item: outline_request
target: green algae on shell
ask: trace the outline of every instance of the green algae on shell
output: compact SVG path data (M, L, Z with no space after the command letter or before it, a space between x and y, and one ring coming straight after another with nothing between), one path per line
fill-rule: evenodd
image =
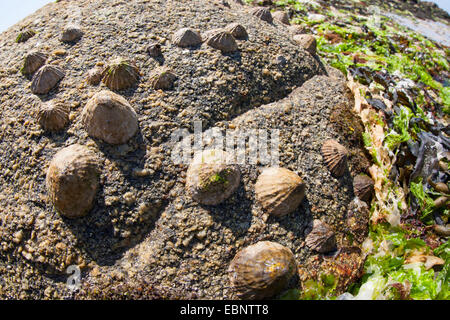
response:
M63 79L65 75L62 69L56 66L52 65L44 65L35 73L32 79L31 87L31 91L35 94L47 94L51 90Z
M117 58L108 63L106 67L103 72L103 77L102 81L109 89L114 90L121 90L129 88L133 86L138 82L140 77L139 70L135 64L131 61L126 59L121 58Z
M264 169L260 176L259 176L255 185L255 195L257 200L265 211L271 215L276 216L284 216L294 211L300 204L304 198L306 186L298 175L292 171L285 168L274 167Z
M34 51L26 55L24 59L24 62L23 66L20 70L22 74L27 75L33 74L35 72L44 65L48 57L47 55L40 52Z
M231 262L228 269L231 287L235 290L236 294L242 299L260 299L272 297L279 293L285 288L289 281L295 274L297 270L297 265L292 251L288 248L277 243L269 241L260 241L243 249L237 253Z
M78 218L86 215L92 208L95 196L99 187L99 177L100 173L99 164L99 160L94 153L84 146L74 144L57 152L51 161L46 176L46 184L50 198L57 211L62 215L68 218Z
M69 107L60 101L51 100L41 105L38 110L36 114L37 121L44 130L51 131L57 131L63 129L69 121Z
M83 125L90 136L100 139L111 144L122 144L126 142L135 135L139 127L136 113L128 101L121 96L108 90L102 90L94 95L87 103L82 112L81 117Z
M241 173L238 165L234 164L227 164L227 154L223 151L212 149L214 150L206 150L200 153L195 156L187 171L186 186L187 193L191 198L199 203L207 205L216 205L224 201L231 196L238 187L240 182Z
M33 30L29 29L27 30L22 32L17 36L16 41L17 43L21 43L25 42L35 35L36 35L36 32Z

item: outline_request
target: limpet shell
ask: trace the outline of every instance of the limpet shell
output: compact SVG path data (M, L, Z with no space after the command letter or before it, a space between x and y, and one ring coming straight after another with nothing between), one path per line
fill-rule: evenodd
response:
M123 97L108 90L104 90L95 94L87 103L82 112L81 117L82 122L86 130L90 136L100 139L111 144L123 144L133 137L138 130L138 123L137 114L128 102Z
M20 33L19 34L16 39L17 44L18 43L22 43L25 42L36 34L37 33L33 30L30 29Z
M59 101L55 101L51 100L41 105L39 109L36 114L37 120L40 125L44 130L53 131L57 131L63 129L69 121L69 107Z
M150 82L152 87L156 90L168 90L172 88L173 84L177 77L176 76L171 70L166 67L160 67L155 70L150 77Z
M73 42L78 41L82 37L84 33L83 32L78 26L74 25L67 25L63 30L61 34L60 41L63 42Z
M59 67L52 65L44 65L35 73L32 79L31 87L31 91L35 94L46 94L58 84L62 79L65 75L63 71Z
M297 265L292 251L288 248L274 242L268 241L261 241L249 246L238 252L232 260L228 269L230 282L232 287L240 298L245 299L259 299L271 297L279 293L285 288L289 281L295 274L297 269Z
M172 39L172 43L180 47L189 47L196 46L202 43L202 39L200 34L196 31L192 29L188 28L182 28L173 34Z
M359 244L363 243L367 237L369 232L369 227L370 211L368 205L363 201L355 197L348 206L346 217L346 225L354 241Z
M322 147L321 151L325 162L328 168L332 174L338 177L342 176L346 172L347 168L347 161L348 153L345 147L339 144L336 140L332 139L325 141Z
M36 51L35 51L26 55L23 66L20 71L21 71L21 73L25 75L32 74L44 65L48 57L47 55Z
M370 202L374 192L374 181L368 176L364 174L359 174L354 178L353 183L353 187L355 195L360 199L367 202Z
M328 224L325 223L318 219L313 220L313 226L311 231L306 237L305 242L307 246L311 249L321 253L324 253L332 251L336 248L336 243L335 234Z
M239 185L241 176L239 166L235 164L226 164L227 154L220 150L213 149L204 151L195 156L187 171L186 184L186 189L187 193L191 198L199 203L206 205L216 205L224 201L232 195Z
M242 40L244 40L248 39L248 34L245 28L241 25L237 23L233 23L229 24L223 29L231 33L235 39Z
M294 211L300 204L304 198L306 186L301 178L295 173L285 168L278 168L265 168L259 177L255 185L255 193L256 199L267 213L274 216L284 216Z
M306 32L306 28L303 26L296 24L288 26L288 30L294 35L301 34L305 34Z
M140 77L138 68L136 67L134 63L129 60L121 58L117 58L109 63L103 72L102 79L103 83L111 90L121 90L129 88L136 84L139 80Z
M303 48L311 54L316 54L317 44L315 37L313 35L305 34L297 34L293 36L293 40Z
M206 44L213 48L220 50L223 53L228 53L233 52L238 50L238 47L235 39L232 35L232 34L226 31L220 29L218 30L214 30L210 33L208 33L208 37L206 41Z
M96 66L88 71L86 78L87 83L91 85L97 85L101 82L103 75L104 70L102 67Z
M289 16L286 11L277 11L273 13L272 14L273 19L274 19L286 25L290 25Z
M158 57L162 55L161 46L160 44L155 42L156 43L152 43L147 47L147 51L151 57Z
M269 8L261 7L259 8L255 8L252 10L251 11L252 15L253 15L266 22L271 23L273 22L273 18Z
M99 186L99 177L100 173L98 157L86 147L75 144L58 151L51 161L46 176L46 183L50 198L57 211L62 215L68 218L76 218L84 216L89 212L93 205L93 201Z

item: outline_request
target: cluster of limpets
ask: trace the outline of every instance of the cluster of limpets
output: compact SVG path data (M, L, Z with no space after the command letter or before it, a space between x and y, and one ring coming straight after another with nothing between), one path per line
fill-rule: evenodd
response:
M138 115L128 101L114 91L124 90L134 86L142 79L139 69L131 59L115 58L104 65L98 64L87 73L86 81L91 85L103 84L110 90L102 90L92 96L82 110L81 119L84 128L90 136L112 145L125 144L139 131ZM50 198L56 210L65 217L73 219L87 215L94 205L96 195L100 185L101 166L99 157L91 150L85 146L74 144L58 151L51 160L46 177L46 184ZM239 251L231 262L228 269L230 283L239 297L246 299L259 299L276 295L282 291L297 272L295 257L289 248L270 241L260 241ZM211 149L198 154L188 168L185 187L187 195L201 205L219 205L232 196L240 186L241 174L239 165L230 163L228 154L222 151ZM273 217L282 217L293 213L300 205L305 197L306 185L300 175L286 168L272 167L263 170L256 181L254 189L256 201L263 211ZM232 23L222 28L207 31L202 34L192 28L182 28L172 35L172 44L181 48L194 48L204 43L208 46L225 54L229 54L239 50L238 40L247 40L249 36L243 25ZM65 77L65 73L60 67L47 63L48 57L45 53L33 51L26 56L21 71L24 75L31 76L31 91L37 95L48 94ZM69 107L62 101L52 100L42 104L36 114L37 121L45 131L61 131L69 122ZM306 238L306 245L316 252L325 253L336 249L336 239L332 228L320 220L314 220L310 232ZM340 177L347 172L347 150L335 140L327 140L322 147L323 158L333 176ZM172 90L177 78L177 74L166 65L153 70L149 80L154 90ZM284 11L272 14L268 8L256 8L251 11L252 15L268 23L272 23L274 19L289 27L289 17ZM370 201L373 191L373 183L368 176L357 176L354 183L355 194L365 201ZM69 25L62 30L60 42L73 43L80 40L84 34L79 26ZM295 41L302 44L311 54L315 52L315 37L301 34L302 30L290 29ZM150 43L146 50L150 56L156 58L162 56L163 52L160 43ZM18 35L17 42L24 42L36 34L29 30ZM359 215L349 215L349 223L357 233Z

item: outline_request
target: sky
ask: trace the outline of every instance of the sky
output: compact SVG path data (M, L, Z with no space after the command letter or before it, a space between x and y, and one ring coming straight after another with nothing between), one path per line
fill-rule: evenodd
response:
M55 1L53 0L0 0L0 32L4 31L8 28L46 4ZM440 7L444 9L448 12L450 12L450 0L433 0L431 1L437 3Z

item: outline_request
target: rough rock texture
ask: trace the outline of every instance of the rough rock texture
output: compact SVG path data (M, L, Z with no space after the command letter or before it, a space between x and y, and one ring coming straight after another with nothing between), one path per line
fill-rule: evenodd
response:
M353 197L351 176L364 171L361 135L351 115L352 102L342 78L326 76L327 70L318 60L296 44L285 26L275 21L269 24L251 15L249 8L232 1L227 7L220 1L192 0L103 0L82 0L51 3L0 35L0 97L1 101L0 134L0 298L118 298L126 291L133 298L236 298L229 287L226 268L237 251L260 240L270 240L291 248L299 265L314 253L304 246L305 228L312 219L320 218L335 229L338 242L344 231L343 218ZM255 202L253 190L261 166L247 165L241 167L242 176L239 188L229 199L215 207L199 205L185 194L186 165L174 165L170 157L174 146L169 137L178 128L193 129L193 119L202 120L203 127L280 129L280 166L299 172L307 185L305 199L295 212L283 218L267 218ZM139 85L119 92L135 109L139 119L139 132L123 145L111 145L89 137L81 122L81 112L89 99L106 86L90 86L85 81L87 72L117 56L134 59L141 73ZM64 219L54 210L45 187L45 173L52 158L59 150L75 143L93 148L102 163L99 189L88 216L76 220ZM248 32L248 40L237 40L238 52L224 54L203 44L195 48L180 48L171 43L172 34L185 26L203 31L224 27L231 23L240 23ZM24 57L32 48L49 55L48 64L59 66L67 74L55 89L44 95L34 95L30 89L30 80L20 73ZM71 106L70 125L63 132L45 133L32 116L40 103L56 98ZM339 139L350 152L349 174L339 179L332 177L323 162L320 152L321 142L331 138ZM170 91L152 90L149 80L152 70L161 65L169 67L177 74L177 85ZM70 22L78 23L85 33L77 43L63 44L58 38L62 28ZM75 294L68 289L66 269L72 264L82 269L82 286ZM24 43L15 43L18 32L26 28L36 30L37 34ZM161 43L162 57L150 58L146 50L149 42ZM350 121L357 130L343 133L337 124L344 125Z

